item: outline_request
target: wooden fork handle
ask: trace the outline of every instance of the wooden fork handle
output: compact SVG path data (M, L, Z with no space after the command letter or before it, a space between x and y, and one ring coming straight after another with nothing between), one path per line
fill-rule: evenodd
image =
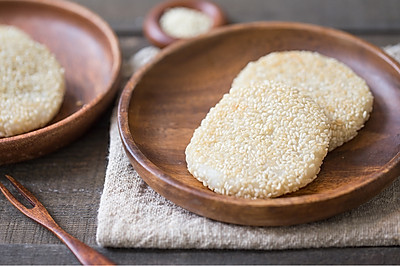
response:
M79 261L84 265L114 265L116 264L95 250L69 234L61 228L57 226L58 227L49 228L60 240L66 244L68 248L72 251Z
M87 265L115 265L112 261L107 258L63 230L54 220L43 205L39 202L35 196L24 187L16 180L10 176L6 175L6 177L11 183L20 193L23 196L30 202L33 208L28 208L18 201L0 181L0 190L5 196L17 209L30 218L42 225L56 235L73 253L82 264Z

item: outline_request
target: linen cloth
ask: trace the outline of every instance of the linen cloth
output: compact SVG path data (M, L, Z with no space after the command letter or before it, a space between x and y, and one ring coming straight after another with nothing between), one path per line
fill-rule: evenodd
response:
M102 193L98 215L97 241L99 245L106 247L125 247L158 248L171 249L176 248L187 249L191 248L200 249L286 249L332 247L377 246L400 245L400 178L373 199L355 209L322 221L299 225L282 227L257 227L233 225L211 220L192 213L167 200L151 189L138 175L131 165L125 153L119 136L116 118L116 110L114 110L111 120L110 135L109 162L107 167L103 195ZM400 43L398 45L384 48L387 52L400 61ZM137 61L143 61L143 55L147 53L143 51L132 61L134 67L138 67Z

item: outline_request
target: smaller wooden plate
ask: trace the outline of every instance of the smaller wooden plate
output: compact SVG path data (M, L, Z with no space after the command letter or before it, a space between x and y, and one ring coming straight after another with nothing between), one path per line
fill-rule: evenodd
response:
M175 38L165 33L162 29L159 22L161 17L165 11L170 8L179 7L184 7L194 9L204 13L211 17L213 20L212 30L225 24L226 24L226 18L224 13L220 7L214 3L210 1L204 0L168 0L157 5L152 8L147 15L144 21L143 26L143 31L148 40L155 45L161 48L163 48L181 39Z
M6 138L0 138L0 164L6 164L31 159L56 150L68 144L84 133L112 101L118 89L117 84L121 66L121 54L117 37L107 23L97 15L85 8L72 2L45 0L0 0L0 24L14 25L27 33L35 40L45 45L53 52L65 71L66 85L66 93L63 104L59 113L46 127L35 130L28 133Z
M262 22L227 27L193 40L177 43L163 50L156 60L134 75L126 86L120 100L118 117L121 137L131 163L146 183L169 200L193 212L216 220L243 225L290 225L320 220L351 209L372 198L400 175L400 65L378 48L349 34L328 28L304 24L275 22L267 23ZM316 51L339 60L346 64L367 81L374 96L374 104L371 116L365 126L353 140L329 153L325 159L317 179L312 183L296 192L278 198L252 200L220 195L206 188L187 171L184 151L196 129L211 107L215 105L229 89L233 79L247 63L271 52L285 50L305 50Z

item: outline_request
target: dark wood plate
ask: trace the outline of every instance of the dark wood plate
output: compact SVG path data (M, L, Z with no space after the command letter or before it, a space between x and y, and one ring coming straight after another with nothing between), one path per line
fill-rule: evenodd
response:
M31 159L56 150L68 144L84 133L112 101L118 88L117 84L121 66L121 54L117 37L107 23L97 15L85 8L72 2L45 0L0 0L0 24L14 25L26 32L35 40L45 45L53 52L65 71L66 83L66 94L59 114L46 126L28 133L6 138L0 138L0 164L11 163Z
M305 24L276 22L265 23L261 22L227 27L203 37L168 47L150 64L132 77L124 89L119 106L119 122L120 132L129 159L146 183L169 200L193 212L216 220L243 225L269 226L290 225L320 220L351 209L371 199L400 175L400 66L380 49L347 33L327 28ZM317 179L306 187L294 193L279 198L263 200L251 200L219 195L209 190L190 175L186 168L184 151L195 129L211 107L229 90L232 80L247 63L273 51L306 50L316 51L344 62L367 81L374 95L374 109L369 120L356 138L328 154Z

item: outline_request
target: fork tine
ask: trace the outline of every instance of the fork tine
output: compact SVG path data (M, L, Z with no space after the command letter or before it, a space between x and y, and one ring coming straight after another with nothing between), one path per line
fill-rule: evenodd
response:
M32 206L35 206L40 204L40 203L34 195L23 186L16 180L12 177L8 175L5 175L6 177L11 183L21 194L24 198L30 202Z
M115 265L112 261L69 234L65 231L56 223L43 205L37 200L35 196L24 187L20 183L7 174L6 177L12 184L34 207L29 209L19 202L4 185L0 181L0 190L13 205L24 214L49 230L57 236L74 254L83 265Z
M33 208L28 208L21 203L18 199L16 199L14 195L0 182L0 189L9 201L19 210L24 214L39 223L43 225L49 222L54 222L45 207L38 201L34 195L23 186L19 182L9 175L5 175L6 177L25 199L29 201L30 204L32 204Z
M9 201L18 209L22 212L24 213L28 212L28 209L14 197L10 191L0 182L0 190Z

